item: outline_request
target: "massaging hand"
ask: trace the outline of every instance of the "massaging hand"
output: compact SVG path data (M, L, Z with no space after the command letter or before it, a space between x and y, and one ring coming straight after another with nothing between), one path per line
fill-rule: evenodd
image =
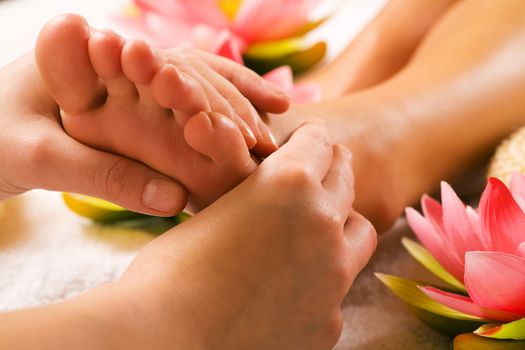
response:
M342 325L340 305L355 277L368 260L375 247L375 232L369 223L352 209L354 193L349 151L341 146L330 146L326 130L319 122L312 122L301 127L282 148L268 158L246 181L193 218L154 241L142 251L120 281L121 300L133 300L133 316L136 320L137 332L143 340L150 339L149 347L157 349L281 349L330 349L339 337ZM129 338L130 342L138 343L137 338Z
M57 105L48 93L37 72L32 52L22 58L0 70L0 138L0 200L35 188L82 193L106 199L130 209L152 215L172 215L184 208L186 201L186 190L175 181L137 162L115 155L99 151L81 144L67 135L62 128ZM165 198L159 199L172 201L173 212L162 212L152 209L143 201L142 194L148 183L153 180L165 180Z

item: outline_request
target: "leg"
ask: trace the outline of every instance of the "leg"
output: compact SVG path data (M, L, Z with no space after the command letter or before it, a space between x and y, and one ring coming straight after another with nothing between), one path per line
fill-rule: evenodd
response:
M406 65L425 36L438 21L458 0L390 0L377 17L358 35L344 52L332 63L313 72L302 78L304 81L317 83L321 85L324 98L332 98L344 94L368 88L384 81L398 72Z
M483 161L498 142L525 121L525 52L522 47L525 40L525 4L522 0L496 1L480 1L464 0L454 7L427 36L409 64L391 80L376 87L331 101L295 109L284 118L270 116L268 120L281 141L286 139L294 128L308 115L323 116L334 141L348 146L354 154L354 166L356 178L356 207L381 230L389 227L402 212L403 208L414 203L422 193L436 188L440 180L454 178Z

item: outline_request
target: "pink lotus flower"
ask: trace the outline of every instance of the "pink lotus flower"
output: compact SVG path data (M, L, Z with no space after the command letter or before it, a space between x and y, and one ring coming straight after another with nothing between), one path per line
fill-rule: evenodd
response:
M408 222L418 238L443 267L465 286L468 296L448 292L432 287L419 287L423 292L434 300L455 310L486 320L507 322L525 318L525 212L525 177L517 174L513 177L510 190L498 179L490 178L481 199L478 211L464 205L447 183L441 185L442 205L425 195L421 201L424 217L412 208L406 210Z
M115 18L126 36L142 38L159 47L190 46L229 58L239 63L243 64L243 55L250 46L262 42L266 43L299 36L312 27L308 16L322 0L134 0L134 4L128 7L126 15ZM300 88L297 94L292 86L292 95L299 95L299 99L292 99L295 103L313 102L305 99L304 88ZM290 75L281 80L273 78L272 81L279 86L283 86L291 77L291 70ZM314 90L315 86L310 85L305 89ZM318 91L310 96L320 95ZM277 76L285 76L282 71ZM280 44L289 50L289 46Z

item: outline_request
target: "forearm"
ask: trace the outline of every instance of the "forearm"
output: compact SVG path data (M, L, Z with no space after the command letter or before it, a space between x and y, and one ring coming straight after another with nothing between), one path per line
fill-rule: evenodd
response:
M128 310L122 310L119 305L123 301L107 292L109 286L103 286L92 291L87 294L69 301L44 307L0 314L0 349L37 349L41 350L50 349L56 350L67 349L95 349L102 350L129 349L127 342L134 338L136 334L129 334L128 322L129 324Z

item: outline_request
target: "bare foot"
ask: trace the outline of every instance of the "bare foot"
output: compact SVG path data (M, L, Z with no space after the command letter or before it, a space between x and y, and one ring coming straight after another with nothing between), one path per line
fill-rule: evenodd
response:
M269 132L258 123L254 126L251 120L252 112L259 118L251 104L235 89L237 95L231 92L233 85L221 81L216 84L217 90L206 81L219 78L212 76L212 68L206 73L201 71L191 75L186 63L174 60L179 58L171 53L170 61L162 53L157 53L143 41L127 41L112 32L91 30L83 18L76 15L63 15L49 22L41 32L35 51L38 66L49 89L61 108L63 126L69 135L85 144L141 161L156 170L180 181L190 192L189 202L198 208L208 205L248 176L257 167L249 154L248 148L258 145L260 152L268 154L277 148ZM259 106L280 111L287 109L287 100L264 85L257 87L259 80L255 80L255 85L244 89ZM163 191L163 183L151 186L151 196ZM244 111L249 117L244 121L234 109ZM231 94L233 101L227 101L220 93ZM208 73L207 80L201 77ZM221 113L208 113L215 110Z

